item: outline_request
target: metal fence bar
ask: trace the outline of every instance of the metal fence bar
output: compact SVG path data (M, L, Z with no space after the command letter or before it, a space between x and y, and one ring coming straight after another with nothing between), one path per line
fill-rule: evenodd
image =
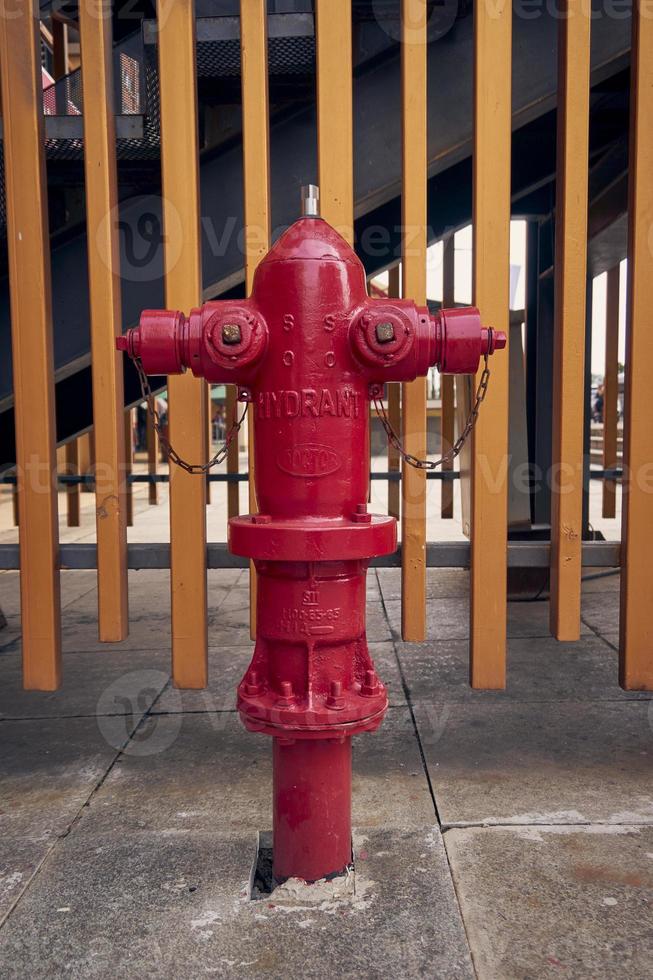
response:
M150 405L148 404L148 410L146 420L146 444L148 471L148 476L157 477L159 444L158 443L158 436L154 426L152 414L149 410ZM148 503L151 505L157 505L159 501L157 484L154 480L149 484L148 491ZM150 403L154 402L156 396L152 395L149 400Z
M388 514L398 519L400 518L400 499L401 495L399 482L400 466L400 458L397 450L390 440L388 440L387 458L388 472L397 475L397 479L388 480ZM387 383L388 416L392 427L395 432L399 432L401 425L401 387L399 383ZM389 271L388 297L400 297L400 265L395 265Z
M651 491L649 470L653 456L653 429L650 410L650 379L653 360L653 333L650 328L650 290L653 279L653 253L650 236L653 223L653 20L643 1L639 0L633 8L633 33L631 63L631 146L630 153L627 350L626 359L626 400L624 426L624 470L622 524L622 564L620 623L620 684L627 690L653 690L653 577L651 573L651 556L653 552L653 495Z
M84 149L90 314L92 383L96 473L96 531L98 547L98 632L101 641L120 641L128 635L129 627L126 551L126 525L131 522L131 489L125 483L123 468L127 453L132 451L125 443L124 397L122 356L116 349L115 340L121 324L121 302L116 145L114 109L113 48L112 23L103 0L86 0L80 6L81 75L84 104L90 109L84 115Z
M168 308L187 311L201 301L202 288L200 237L195 22L194 0L177 0L173 4L158 0L162 188L166 270L165 297ZM206 554L206 481L204 476L190 474L175 466L170 466L171 595L172 615L172 669L175 686L182 688L201 688L206 686L208 673ZM193 460L207 459L206 383L187 374L168 378L170 441L184 457Z
M57 16L53 14L51 22L52 32L53 78L57 81L64 77L69 71L68 44L68 27L66 23ZM65 86L60 87L65 93Z
M584 394L586 307L590 36L591 10L584 0L564 0L558 31L558 117L555 242L555 303L551 495L552 525L550 630L560 640L576 640L580 638L583 468Z
M401 55L402 90L402 233L402 294L420 305L426 305L427 179L427 8L425 0L402 0ZM426 573L425 552L426 530L426 480L424 471L415 469L403 462L402 472L402 638L408 641L423 641L426 635ZM402 439L407 452L420 458L426 456L426 378L402 384Z
M129 527L133 526L134 519L133 504L133 492L131 479L133 462L133 422L131 409L123 409L124 453L123 467L125 476L126 489L125 490L125 506L124 504L126 526ZM96 479L96 495L97 493L97 477Z
M512 5L494 5L482 2L474 5L475 64L474 68L473 225L473 288L475 304L480 308L484 323L509 333L509 258L511 113ZM471 440L471 476L470 681L473 688L502 689L505 685L507 592L506 572L507 518L508 411L508 351L493 359L491 384Z
M465 541L450 542L434 542L426 544L426 563L429 568L470 568L470 544ZM166 569L170 567L170 545L166 543L133 543L128 545L128 568L133 569ZM550 545L546 542L511 542L508 546L508 566L519 568L547 568L550 563ZM609 569L617 572L620 559L620 546L618 542L583 542L582 561L584 567ZM94 544L64 544L60 547L59 562L61 569L92 569L96 567L97 550ZM208 568L247 568L247 559L229 553L227 543L208 543L206 555ZM19 568L19 552L18 545L0 545L0 570ZM394 553L373 559L370 564L374 567L401 567L401 546Z
M455 438L454 389L454 377L450 375L441 375L441 451L443 455L450 450ZM455 239L453 233L443 242L443 299L442 304L445 309L455 307ZM442 484L441 491L441 519L452 519L454 515L454 489L453 482L445 480ZM454 464L452 460L448 460L442 467L443 472L452 472Z
M349 243L353 244L353 118L352 95L352 41L351 0L315 0L316 26L318 167L322 215Z
M72 527L78 527L80 524L80 490L79 483L69 483L66 488L67 522L67 526ZM72 439L65 445L66 476L78 476L78 443L77 439Z
M95 448L94 430L92 429L77 438L78 450L79 471L80 475L87 476L91 476L93 472Z
M247 295L251 293L256 266L269 249L271 235L270 194L269 126L268 72L267 67L267 10L265 0L241 0L241 55L243 123L244 214L245 218L245 270ZM258 510L255 488L254 416L252 411L248 416L249 484L249 504L250 514ZM255 639L256 621L256 575L254 563L250 562L250 634Z
M226 385L226 411L225 422L227 429L231 425L238 407L237 398L237 388L233 385ZM233 481L228 483L227 496L227 510L228 518L239 516L239 488L237 482ZM239 441L237 436L229 445L227 456L227 474L231 476L238 476L239 470Z
M38 14L35 18L29 5L16 16L0 16L0 69L3 115L9 273L18 490L23 677L24 688L36 690L55 690L61 682L61 633L58 558L58 522L50 264L39 29Z
M213 454L212 441L212 405L211 386L208 382L206 385L206 427L207 449L206 458L210 458ZM207 473L205 478L206 480L206 487L205 502L208 507L211 502L211 492L210 473Z
M603 467L607 470L616 469L618 462L618 352L619 330L620 269L618 265L607 271L606 327L603 419ZM614 518L616 514L616 482L612 480L605 480L602 489L602 518Z

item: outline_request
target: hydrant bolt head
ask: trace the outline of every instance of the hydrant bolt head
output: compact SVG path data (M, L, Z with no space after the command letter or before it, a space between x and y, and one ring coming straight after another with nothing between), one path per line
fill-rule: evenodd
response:
M388 321L384 321L377 324L375 332L377 341L381 344L391 343L395 338L394 325Z
M342 682L338 680L332 680L330 686L330 692L326 700L326 706L332 710L342 710L345 706L345 700L342 694Z
M282 681L280 684L280 695L277 700L277 708L286 708L293 707L295 703L295 699L292 682L288 681Z
M361 690L360 692L363 697L371 697L377 695L380 687L378 678L374 670L368 669L365 673L365 680L361 686Z
M241 328L237 323L225 323L222 327L222 339L225 344L230 345L240 344L242 340Z

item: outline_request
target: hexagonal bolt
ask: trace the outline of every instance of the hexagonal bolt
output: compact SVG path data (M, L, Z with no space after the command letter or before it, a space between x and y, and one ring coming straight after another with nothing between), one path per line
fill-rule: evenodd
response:
M391 322L385 321L377 324L375 329L376 339L381 344L391 343L395 338L395 333L394 326Z
M362 696L367 697L376 696L379 692L379 681L375 671L371 669L367 669L365 672L365 677L360 692Z
M293 707L295 700L292 682L288 681L282 681L280 684L280 695L278 696L276 704L278 708L284 708Z
M225 345L235 345L241 343L242 337L240 325L233 323L225 323L222 327L222 340Z
M257 671L251 670L248 674L245 681L245 691L248 695L253 696L260 694L262 690L262 686Z
M327 707L333 710L342 710L345 705L345 700L342 691L342 682L338 680L335 680L330 682L330 692L326 700Z

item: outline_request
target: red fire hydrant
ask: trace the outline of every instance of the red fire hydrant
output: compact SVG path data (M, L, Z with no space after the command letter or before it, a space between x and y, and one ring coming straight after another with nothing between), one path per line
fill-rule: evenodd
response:
M341 872L351 863L351 736L378 729L388 706L386 691L368 651L365 622L366 574L370 559L396 550L396 519L368 514L369 448L369 403L387 381L409 381L426 374L432 364L449 373L475 373L481 356L505 345L504 334L483 328L476 308L446 310L436 315L406 299L369 299L363 266L350 246L317 214L315 189L309 188L303 216L283 234L257 268L250 299L208 302L188 315L172 311L144 311L139 326L118 340L118 347L140 361L145 374L177 374L187 369L212 383L237 383L240 400L252 402L258 513L229 520L229 546L233 553L253 559L258 573L257 636L253 659L238 689L238 710L247 729L272 735L274 747L273 874L277 881L296 876L310 882Z

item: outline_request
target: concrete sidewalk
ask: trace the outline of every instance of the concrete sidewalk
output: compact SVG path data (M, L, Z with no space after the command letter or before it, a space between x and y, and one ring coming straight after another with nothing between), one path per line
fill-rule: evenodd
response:
M210 572L211 683L205 692L178 692L169 683L168 573L130 573L131 635L123 644L97 643L95 573L63 572L65 687L56 694L25 693L20 690L20 636L17 574L0 573L0 603L10 622L0 636L0 975L7 977L177 977L191 975L246 978L375 977L586 978L653 977L653 710L649 694L624 694L617 685L618 575L589 578L584 589L583 636L577 644L556 643L547 633L547 602L513 603L510 608L508 690L500 693L471 692L467 685L467 573L460 571L429 571L429 641L415 646L399 641L399 575L382 569L368 578L369 637L378 669L390 687L391 707L379 734L356 738L354 779L355 873L343 886L250 900L251 880L260 834L270 830L270 743L243 730L234 711L234 689L249 659L247 578L242 572Z

